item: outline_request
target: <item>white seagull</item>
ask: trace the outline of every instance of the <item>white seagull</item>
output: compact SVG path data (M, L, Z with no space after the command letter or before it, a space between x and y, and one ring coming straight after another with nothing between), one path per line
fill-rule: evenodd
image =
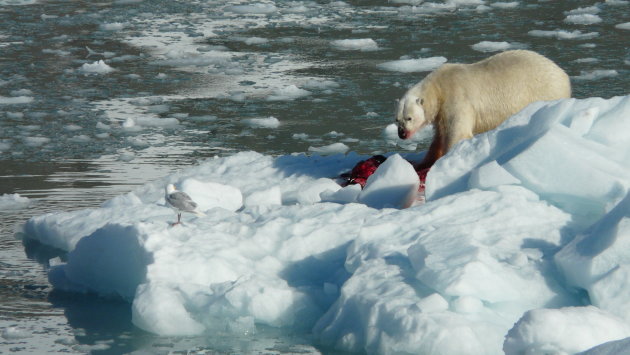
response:
M186 212L193 213L199 216L205 216L205 214L201 212L196 210L198 205L193 201L189 195L184 192L177 190L173 184L168 184L166 187L166 192L165 199L168 205L170 205L173 209L177 211L178 218L177 222L174 223L170 226L174 226L181 223L181 216L182 212Z

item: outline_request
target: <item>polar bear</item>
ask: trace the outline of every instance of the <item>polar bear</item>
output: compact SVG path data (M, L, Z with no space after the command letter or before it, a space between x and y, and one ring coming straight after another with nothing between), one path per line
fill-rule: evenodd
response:
M399 102L396 118L399 138L406 139L411 137L426 124L434 124L434 137L429 149L424 158L415 168L419 170L431 167L435 161L448 152L455 144L476 134L493 129L509 117L534 101L553 100L571 97L571 87L568 75L552 61L542 55L526 50L509 50L472 64L444 64L408 90Z

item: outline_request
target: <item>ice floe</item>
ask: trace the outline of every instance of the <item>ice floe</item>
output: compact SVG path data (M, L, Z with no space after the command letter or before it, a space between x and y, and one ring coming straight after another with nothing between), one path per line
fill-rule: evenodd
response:
M531 105L494 130L461 142L434 165L427 178L426 203L409 205L409 193L415 192L417 179L411 165L401 156L391 154L362 191L355 186L341 187L333 179L364 157L353 154L268 156L248 151L209 160L106 202L101 208L46 214L27 221L24 236L69 251L67 262L53 267L48 277L56 289L120 297L132 303L133 323L146 330L163 335L192 335L219 329L250 333L260 324L311 330L318 342L343 350L385 354L402 353L515 354L525 351L581 352L602 343L630 337L630 308L623 296L630 292L627 220L630 186L628 123L630 96L607 99L570 99ZM203 206L206 216L185 215L182 226L170 227L175 215L164 203L164 185L175 182ZM330 153L347 151L330 145Z

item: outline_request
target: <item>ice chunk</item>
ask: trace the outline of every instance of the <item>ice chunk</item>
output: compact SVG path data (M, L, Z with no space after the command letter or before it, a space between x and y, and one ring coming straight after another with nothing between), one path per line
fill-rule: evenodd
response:
M494 160L474 170L471 174L468 184L470 188L488 189L497 186L503 185L520 184L520 180L515 177L495 161Z
M225 7L225 11L232 12L239 14L266 14L264 15L275 13L277 10L276 6L272 4L262 3L254 3L247 5L233 5Z
M489 52L504 51L512 48L514 46L508 42L502 41L504 42L481 41L471 46L474 50L482 52Z
M515 8L519 6L519 2L517 1L513 1L515 2L495 2L490 5L490 6L502 9L511 9Z
M31 204L30 198L24 197L17 193L11 194L4 194L0 195L0 211L7 211L23 209L27 207Z
M331 179L351 169L362 157L353 152L331 156L296 154L275 157L252 152L241 152L200 162L93 209L53 213L29 219L22 235L68 251L67 264L54 264L48 275L55 289L121 297L132 302L133 322L143 329L164 335L192 335L207 332L255 332L257 325L310 330L318 344L346 352L395 353L498 354L517 350L574 352L609 340L603 330L625 337L630 313L626 296L630 290L630 197L628 120L630 97L533 103L495 129L459 143L433 166L427 178L428 203L404 209L369 207L354 200L357 194L380 193L379 204L400 201L383 188L418 180L412 167L401 156L391 156L371 178L365 190L339 186ZM213 208L204 218L188 218L182 226L170 227L174 212L164 206L164 185L191 180L221 184L213 192L224 194L225 185L239 190L245 199L245 208ZM187 190L194 200L204 200L205 186ZM325 4L326 9L348 10L348 4ZM20 132L43 128L19 127ZM586 304L592 307L566 308ZM319 202L336 199L341 203Z
M623 296L626 292L630 292L630 255L626 252L630 246L630 193L616 206L583 234L578 236L555 255L555 262L570 284L583 289L587 291L594 305L609 311L630 322L630 310Z
M462 191L472 186L478 186L476 181L469 182L472 173L479 174L476 168L494 160L521 183L525 187L537 193L541 197L570 212L582 216L578 219L587 225L595 221L612 205L625 196L628 185L630 170L626 168L624 161L629 152L621 147L623 138L621 133L626 127L625 121L613 118L630 111L630 101L626 98L614 98L609 100L595 99L577 101L573 100L533 104L506 121L497 129L462 142L436 163L427 176L426 196L428 200L456 191ZM550 150L554 152L552 160L549 155ZM493 149L500 143L501 149Z
M48 143L51 141L50 138L37 136L28 136L23 138L23 141L26 146L33 147L39 147Z
M630 336L630 326L618 318L597 308L590 306L588 307L574 307L555 309L538 309L527 312L514 326L507 334L503 349L506 355L529 353L573 354L586 350L596 345L613 340L618 340Z
M135 325L142 329L159 334L167 334L172 336L185 335L193 335L201 333L205 328L201 323L192 318L191 314L186 310L183 304L183 298L178 291L171 288L166 285L162 285L158 284L144 284L139 286L137 293L132 305L132 320ZM155 312L154 309L161 309L163 312Z
M7 141L0 141L0 152L9 151L9 150L11 147L11 143Z
M2 331L2 337L6 340L11 340L24 339L32 337L33 335L25 329L18 327L12 326L11 326L4 328Z
M34 101L34 98L30 96L26 96L8 97L0 96L0 105L7 105L22 104L26 104L30 103Z
M247 119L243 121L248 125L252 127L259 128L266 128L275 129L279 127L280 125L280 121L276 118L272 116L271 116L267 118L257 118Z
M108 31L119 31L124 29L126 25L125 23L115 22L113 23L105 23L100 25L99 27L101 30Z
M379 49L378 45L373 39L369 38L362 39L351 39L335 40L330 43L335 48L341 50L347 50L370 51L374 51Z
M572 77L576 80L597 80L602 78L618 76L618 71L611 69L597 69L595 70L585 71L580 71L580 75Z
M52 268L49 274L49 280L54 287L58 289L84 293L90 291L109 296L116 296L128 300L133 300L137 287L144 279L146 275L146 269L150 256L142 245L144 241L137 239L138 231L138 226L123 226L116 224L107 224L79 241L73 251L68 254L68 262Z
M358 202L363 203L371 207L378 208L403 208L408 207L414 202L419 186L419 179L415 170L412 165L398 154L396 154L387 158L368 179L364 189L357 198Z
M269 101L290 101L307 96L311 94L309 91L299 88L295 85L290 85L285 87L274 90L273 94L266 99Z
M330 179L324 178L319 179L310 183L298 192L297 197L297 201L301 204L313 204L321 201L320 193L327 191L336 191L342 188L334 181Z
M327 202L343 203L347 203L356 202L358 197L362 190L361 186L358 184L352 184L344 187L340 189L335 189L323 191L320 195L322 201Z
M565 30L550 30L552 31L544 30L532 30L528 32L528 35L536 37L554 37L561 40L580 40L591 39L595 38L599 36L599 32L592 32L584 33L579 30L575 30L570 32Z
M584 13L586 14L572 14L567 16L564 21L567 23L583 25L589 25L598 23L602 22L602 19L597 15Z
M206 211L213 208L219 207L231 211L235 211L242 207L243 203L243 197L239 188L214 182L204 182L190 178L183 181L179 185L181 186L180 190L188 194L198 205L198 209L202 211Z
M403 72L405 73L418 72L431 71L437 68L446 62L448 60L444 57L432 57L430 58L406 59L396 60L383 63L377 65L378 68L383 70Z
M106 74L114 71L114 68L106 64L103 60L101 60L91 63L86 63L81 66L80 70L85 73L90 74Z
M340 142L336 143L332 143L332 144L320 147L312 147L312 146L308 148L308 151L311 152L324 155L339 154L343 154L347 152L350 148L346 145L343 143L338 143Z
M579 138L564 126L559 125L554 127L515 157L504 163L503 167L514 176L521 181L523 185L547 199L572 212L581 214L602 213L609 202L621 199L624 195L624 180L630 176L630 172L617 163L605 158L608 154L615 154L610 149L588 140ZM553 164L541 164L550 150L554 151L555 156L561 159L555 158ZM564 143L558 146L559 141Z

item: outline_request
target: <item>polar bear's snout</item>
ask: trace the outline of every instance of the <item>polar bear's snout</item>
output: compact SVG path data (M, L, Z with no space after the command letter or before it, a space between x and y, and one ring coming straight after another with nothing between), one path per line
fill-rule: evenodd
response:
M405 130L404 127L403 127L399 125L398 128L398 134L399 138L404 139L405 139L409 138L408 131Z

